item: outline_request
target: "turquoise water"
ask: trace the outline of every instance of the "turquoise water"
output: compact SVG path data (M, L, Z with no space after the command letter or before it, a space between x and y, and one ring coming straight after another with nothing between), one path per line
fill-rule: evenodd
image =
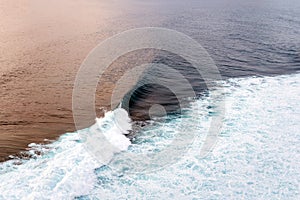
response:
M300 165L299 149L300 135L300 91L300 74L272 77L254 77L230 79L221 83L224 87L225 95L226 112L222 129L214 149L205 158L199 157L199 152L205 140L212 116L215 114L209 94L192 102L190 107L186 109L181 118L168 118L155 122L139 131L136 137L130 144L123 135L130 129L130 122L125 120L125 130L112 124L114 115L109 113L95 125L90 128L74 133L67 133L61 136L59 140L47 145L30 144L28 152L33 158L25 160L16 158L0 164L0 199L67 199L71 198L86 199L240 199L299 199ZM179 157L175 163L158 167L153 170L142 173L127 173L128 170L117 170L116 165L129 162L125 158L128 153L150 156L167 147L182 128L193 132L196 136L193 142L183 155ZM85 145L89 138L101 143L100 130L105 131L106 138L116 146L126 143L106 157L102 163L93 156Z

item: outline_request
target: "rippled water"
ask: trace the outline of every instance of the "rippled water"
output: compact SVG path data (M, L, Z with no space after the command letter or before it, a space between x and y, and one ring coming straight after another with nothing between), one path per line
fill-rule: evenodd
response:
M215 61L224 77L232 77L250 75L271 75L286 73L290 73L299 70L300 62L300 3L296 0L279 1L275 0L265 1L247 1L228 0L224 1L214 1L208 2L200 1L192 1L183 5L174 3L174 7L165 11L163 16L167 16L163 26L183 32L200 42L204 46ZM173 14L173 9L177 10Z
M206 49L215 62L223 78L250 76L270 76L294 73L300 70L300 2L295 0L281 1L274 0L266 1L240 1L236 0L216 1L214 0L209 2L205 1L192 1L184 2L176 1L172 3L167 1L163 3L156 1L150 3L146 3L142 1L129 1L131 6L123 5L128 9L136 12L128 15L129 21L136 19L141 26L159 26L176 30L186 34L197 41ZM147 113L152 104L159 103L164 105L165 109L174 112L178 112L177 99L180 94L173 94L164 88L149 86L138 88L131 98L131 108L130 113L134 119L138 115L138 119L150 118ZM152 63L161 63L172 67L180 72L191 84L196 92L200 92L205 88L205 84L198 73L193 71L191 65L181 58L175 55L164 53L159 54L153 59ZM160 76L156 71L151 73Z

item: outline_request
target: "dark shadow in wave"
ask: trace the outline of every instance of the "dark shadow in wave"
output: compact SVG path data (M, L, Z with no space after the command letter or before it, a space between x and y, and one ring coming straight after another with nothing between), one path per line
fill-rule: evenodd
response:
M126 109L133 120L141 121L150 119L149 111L151 107L158 104L164 108L167 115L180 115L181 113L183 100L189 97L187 90L192 90L196 96L207 90L207 86L196 68L189 63L188 61L181 57L172 53L165 51L159 51L154 58L152 62L154 65L158 65L162 64L173 69L172 72L161 68L148 68L139 79L135 87L126 94L123 99L122 107ZM160 81L156 83L155 80L156 78L172 84L176 87L176 93L164 85L160 84ZM180 74L184 80L178 80L174 74L173 70ZM187 81L189 88L182 82ZM148 82L152 78L151 83Z

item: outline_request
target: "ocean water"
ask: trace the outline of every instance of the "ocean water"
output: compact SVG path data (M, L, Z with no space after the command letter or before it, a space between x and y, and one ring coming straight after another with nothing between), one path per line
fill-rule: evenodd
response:
M213 116L218 115L209 93L189 102L179 115L160 118L135 131L135 137L130 141L125 135L130 134L135 125L127 115L126 111L119 108L113 111L107 112L104 118L98 119L92 127L73 133L65 133L56 141L44 145L30 144L23 158L13 158L0 164L0 199L220 199L299 199L300 165L299 149L300 135L300 52L300 5L298 0L267 0L241 1L237 0L211 1L199 0L181 1L173 0L157 1L128 0L114 3L123 11L122 17L111 21L111 26L102 31L109 33L120 32L131 28L152 26L168 28L184 33L199 42L214 60L224 80L220 84L224 86L225 108L225 115L222 128L214 148L205 158L201 157L200 152L206 140L208 130ZM144 167L144 171L135 171L142 166L137 166L127 157L131 154L150 159L154 155L169 147L176 136L180 135L181 129L194 134L193 142L184 149L174 162L168 163L169 158L165 157L154 163L141 163ZM169 60L157 58L153 63L163 63L177 68L181 66L180 59L169 56ZM187 70L186 78L198 83L197 76ZM169 102L171 98L163 96L160 92L161 100Z
M127 15L123 18L124 24L130 24L130 27L146 27L151 26L169 28L183 33L198 41L209 53L218 67L222 76L227 77L262 75L279 75L289 73L293 73L300 70L300 55L299 51L300 47L300 0L254 0L250 1L236 0L190 0L186 1L172 0L154 0L150 2L138 0L129 0L120 4Z
M100 119L91 127L74 133L67 133L61 136L58 140L46 145L30 144L27 153L31 155L29 159L16 158L0 164L0 199L149 199L299 199L300 165L300 150L299 146L300 138L300 103L300 73L270 77L258 77L232 78L220 83L224 88L225 104L226 111L221 131L214 149L204 159L198 155L205 140L212 116L216 114L209 93L191 102L184 111L180 118L171 116L150 122L151 125L138 130L134 139L130 142L124 135L128 134L133 125L123 109L119 108L114 111L108 112L104 118ZM129 160L123 159L128 152L145 156L151 156L150 152L155 154L169 145L181 128L192 131L196 137L183 155L178 158L176 162L161 166L149 171L133 173L124 168L116 168L117 164L126 164ZM102 157L102 162L96 159L85 144L90 140L98 142L102 141L104 137L117 148Z

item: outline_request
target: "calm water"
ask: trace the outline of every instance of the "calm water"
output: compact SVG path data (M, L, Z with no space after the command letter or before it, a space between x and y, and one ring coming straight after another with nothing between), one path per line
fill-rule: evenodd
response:
M199 157L199 150L203 145L213 116L220 114L215 108L209 92L205 91L206 87L201 81L201 77L192 71L184 71L189 64L174 55L161 53L153 59L153 63L162 63L171 65L185 76L199 94L199 98L185 103L187 107L182 107L178 115L170 115L156 120L149 120L149 125L139 129L131 143L123 136L130 130L131 124L126 118L116 119L115 111L109 113L92 127L73 133L66 133L53 143L46 145L30 144L28 154L33 158L29 159L16 158L0 164L0 199L36 198L41 199L53 198L102 199L283 199L299 199L300 166L299 149L300 136L299 129L300 109L299 105L300 77L298 72L300 68L300 2L291 0L283 2L278 0L270 1L254 1L248 2L235 0L215 1L209 3L205 1L153 1L149 2L138 0L118 4L124 11L126 18L120 20L120 26L128 27L159 26L176 30L184 33L193 38L206 48L218 67L224 80L217 83L224 88L225 105L226 110L220 135L214 150L205 158ZM127 173L132 162L126 157L131 153L149 158L167 147L181 129L195 134L195 138L188 151L172 164L147 173ZM173 111L179 110L176 102L179 95L153 85L135 88L135 94L126 100L131 101L129 115L147 117L149 108L155 103L160 104ZM109 152L101 163L97 162L86 146L92 141L102 145L102 134L120 150ZM140 79L140 83L148 77L146 72ZM114 123L120 120L124 126L120 127ZM149 74L159 74L159 71L150 70ZM157 163L149 163L149 167L155 167Z
M279 1L279 0L260 1L256 0L250 2L246 1L232 0L218 1L214 0L209 2L201 1L187 1L183 2L179 1L151 1L151 3L142 3L145 1L130 1L132 6L124 7L129 10L128 20L138 26L159 26L176 30L184 33L196 40L205 47L216 63L224 77L232 77L250 75L275 75L288 73L292 73L299 70L300 62L300 3L296 0Z

